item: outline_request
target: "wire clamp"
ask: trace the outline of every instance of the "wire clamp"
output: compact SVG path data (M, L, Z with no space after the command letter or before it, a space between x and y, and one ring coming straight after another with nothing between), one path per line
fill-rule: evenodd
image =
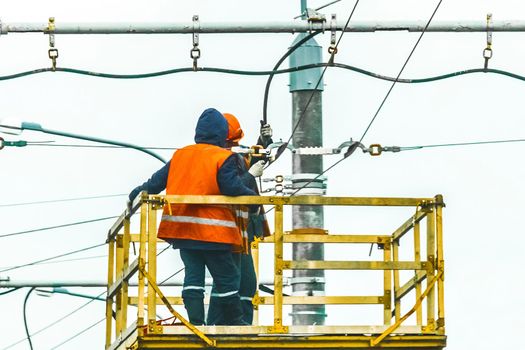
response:
M488 63L490 59L491 59L493 54L492 47L492 37L493 27L492 14L488 13L486 18L487 20L486 30L487 36L487 45L485 49L483 50L484 64L484 70L488 69Z
M52 63L52 71L56 71L56 67L57 59L59 56L58 49L55 48L55 37L54 33L56 28L55 25L55 19L54 17L50 17L48 23L47 31L49 35L49 44L48 57L51 59Z
M333 64L333 59L335 55L338 51L336 44L336 37L337 27L336 14L332 14L331 17L330 25L331 35L331 42L329 47L328 48L328 53L331 55L329 63Z
M306 10L306 14L309 25L309 32L311 33L313 30L313 23L321 23L322 27L322 31L324 34L325 28L326 19L325 15L320 13L313 9L307 8Z
M197 61L200 57L201 51L200 53L199 42L199 35L200 27L199 16L194 14L193 19L193 47L190 52L190 56L193 60L193 71L197 71Z
M277 175L275 178L276 185L275 186L275 195L283 195L284 186L283 184L284 180L284 176L280 175Z

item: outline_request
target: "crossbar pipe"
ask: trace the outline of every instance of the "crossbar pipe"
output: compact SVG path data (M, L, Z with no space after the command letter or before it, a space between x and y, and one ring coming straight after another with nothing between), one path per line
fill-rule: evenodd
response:
M148 23L133 22L127 23L80 22L76 23L56 22L52 34L184 34L203 33L214 34L237 33L301 33L319 30L323 30L330 34L331 26L330 22L322 22L310 23L306 21L270 21L268 22L200 22L199 26L195 28L192 22ZM359 32L398 31L421 32L425 29L426 21L412 20L401 20L397 21L354 21L346 28L345 32ZM444 21L434 22L429 25L425 32L454 32L458 33L473 32L487 32L487 20L460 20L458 21ZM19 33L40 33L49 34L50 32L47 22L37 23L13 23L1 22L0 34ZM525 32L525 20L500 20L493 22L491 32ZM334 26L336 31L342 31L345 27L344 21L337 21Z

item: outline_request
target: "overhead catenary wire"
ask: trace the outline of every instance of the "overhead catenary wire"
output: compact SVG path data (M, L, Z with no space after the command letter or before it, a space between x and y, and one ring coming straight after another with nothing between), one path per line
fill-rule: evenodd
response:
M422 38L440 6L443 0L439 0L439 1L431 16L427 22L425 28L424 28L409 55L405 61L400 71L387 93L385 97L382 101L375 114L362 136L359 142L360 144L361 142L372 125L389 95L409 61ZM344 157L339 160L326 169L304 184L299 188L293 192L290 196L293 196L323 175L332 169L350 156L353 152L350 146L348 151L345 153Z
M33 333L31 333L31 338L50 328L81 310L103 295L107 292L105 291L104 291L94 298L83 304L77 308L61 317L45 326L37 331ZM2 350L7 350L25 341L26 337L23 338L1 349Z
M414 146L408 146L400 147L400 151L405 151L418 150L426 148L450 147L466 146L479 145L496 144L507 143L514 143L525 142L525 139L507 139L505 140L498 140L478 141L468 142L454 143L434 144Z
M17 269L31 266L36 265L40 263L70 255L87 251L88 250L94 249L106 245L106 243L103 243L95 245L79 249L65 253L42 259L32 262L7 268L0 270L0 273L10 271Z
M55 229L79 225L96 222L108 220L120 217L118 216L109 216L111 217L106 217L94 219L87 220L76 222L58 225L40 228L16 232L5 234L0 235L0 238L10 237L12 236L19 235L36 232Z
M330 54L330 57L321 74L306 104L299 118L294 126L291 134L286 143L287 145L291 141L301 122L306 114L306 112L314 96L316 91L324 76L327 70L330 65L329 63L334 61L335 54L337 53L338 47L341 41L346 29L347 28L360 0L356 0L352 9L345 24L344 29L341 34Z
M129 194L110 194L108 195L91 196L83 197L72 198L60 199L48 200L28 202L23 202L7 204L0 204L0 207L10 207L30 205L43 204L63 202L77 201L84 200L98 199L116 197L126 196Z
M105 321L105 318L102 318L96 322L80 331L74 335L49 349L52 350L53 350L58 348L72 340L83 334L92 328L93 328L104 321Z
M0 296L2 296L8 294L9 294L16 291L20 289L22 287L14 287L16 288L12 288L6 291L0 292Z
M390 87L375 113L359 140L359 142L363 142L362 141L366 135L379 114L381 110L393 89L411 58L416 49L438 10L443 0L439 0L439 1L431 16L425 26L408 56L401 68L395 79L392 83Z

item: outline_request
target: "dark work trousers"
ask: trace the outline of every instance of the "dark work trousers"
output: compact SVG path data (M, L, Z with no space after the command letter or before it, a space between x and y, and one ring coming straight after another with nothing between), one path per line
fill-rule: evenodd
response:
M251 254L233 254L239 256L240 260L240 269L241 273L240 278L240 285L239 292L242 308L242 318L244 324L251 325L253 320L253 306L252 301L257 288L257 281L253 261ZM207 322L208 325L218 325L222 324L220 320L221 318L220 312L219 299L214 296L214 292L217 288L215 281L212 290L212 296L210 299L210 303L208 311Z
M194 325L205 325L204 306L203 302L205 285L205 266L210 271L215 287L215 295L212 293L221 309L227 311L220 313L224 316L223 324L239 324L239 316L235 313L239 313L241 309L239 294L240 274L239 264L237 255L228 250L208 250L180 249L180 255L185 267L185 273L182 296L189 320Z

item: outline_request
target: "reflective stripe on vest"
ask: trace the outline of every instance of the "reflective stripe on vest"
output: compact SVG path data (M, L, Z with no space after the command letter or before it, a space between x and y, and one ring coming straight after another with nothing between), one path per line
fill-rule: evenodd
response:
M177 216L163 215L161 220L166 221L184 223L191 223L205 225L221 226L233 228L237 227L235 222L233 221L221 220L187 216Z

